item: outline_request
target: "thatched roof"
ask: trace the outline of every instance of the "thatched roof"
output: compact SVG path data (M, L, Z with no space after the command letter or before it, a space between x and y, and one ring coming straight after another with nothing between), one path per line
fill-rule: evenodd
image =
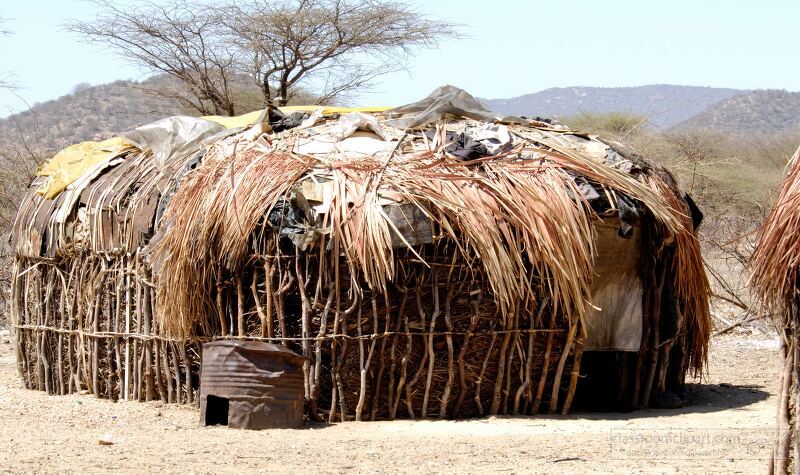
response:
M800 219L800 148L787 165L787 170L774 206L759 231L757 238L757 247L751 259L751 287L768 313L778 318L785 317L787 312L796 311L798 284L798 276L800 269Z
M675 247L674 284L685 313L692 346L691 365L699 370L705 358L709 330L708 287L685 196L667 172L614 144L551 123L497 117L463 91L446 87L420 102L385 112L324 112L284 117L267 110L245 128L199 127L201 119L177 119L150 129L126 134L131 147L91 155L92 163L62 191L52 195L52 176L39 176L25 197L14 228L16 250L20 256L58 258L76 253L145 254L152 259L162 331L183 336L202 331L214 312L209 290L222 275L243 269L253 254L269 252L260 245L276 232L302 250L315 246L345 255L351 276L378 292L395 279L397 249L426 243L421 227L454 237L461 253L484 271L495 299L506 311L535 302L543 291L552 297L553 307L570 320L582 319L590 308L594 247L593 221L603 219L619 223L622 232L644 220L653 220L660 231L659 242Z

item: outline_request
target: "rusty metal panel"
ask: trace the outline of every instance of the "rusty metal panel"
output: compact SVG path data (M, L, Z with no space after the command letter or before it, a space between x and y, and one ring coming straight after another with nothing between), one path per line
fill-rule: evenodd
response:
M46 202L41 196L36 193L36 189L44 182L44 177L36 177L22 200L14 222L12 236L12 246L18 254L28 257L37 257L41 255L42 251L42 234L45 230L41 226L46 226L46 220L42 219L37 222L36 218L39 211L43 208L49 211L52 206L52 202Z
M154 169L142 178L137 185L137 191L133 198L136 203L135 208L130 210L126 216L127 224L127 234L124 238L127 244L129 252L133 252L138 248L145 246L154 233L154 224L157 206L162 194L168 187L179 167L173 163L161 169Z
M237 340L225 340L203 344L200 384L201 425L226 424L230 427L247 429L292 428L302 424L304 408L304 381L303 364L306 359L283 346L260 342Z
M433 224L426 214L415 204L408 203L387 205L383 207L384 211L389 219L397 229L409 245L416 246L414 245L425 244L433 242ZM396 233L392 233L392 243L393 247L405 247L405 243Z

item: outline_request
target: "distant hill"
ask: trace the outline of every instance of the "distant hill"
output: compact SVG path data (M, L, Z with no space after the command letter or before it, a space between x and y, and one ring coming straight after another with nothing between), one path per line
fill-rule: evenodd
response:
M79 85L74 88L73 92L56 99L33 105L30 109L0 120L0 145L10 142L18 145L22 140L34 144L43 153L51 153L73 143L88 140L104 139L137 126L165 116L182 113L180 108L158 99L143 91L142 87L151 87L155 79L151 79L141 83L130 81L121 81L95 86Z
M675 129L696 128L708 128L718 130L737 132L762 132L766 133L792 130L800 127L800 92L788 92L784 90L756 90L747 93L734 96L712 105L698 114L676 125Z
M108 138L149 122L172 115L200 115L195 109L184 109L176 99L168 99L163 96L178 87L172 79L162 75L149 78L141 82L131 81L117 81L112 83L94 86L86 84L75 86L73 92L56 99L32 105L30 109L0 120L0 154L10 146L18 147L23 142L36 145L39 152L45 155L51 154L71 144L87 140L99 140ZM263 107L263 97L260 90L243 77L231 81L229 85L237 105L237 113L249 112ZM293 101L309 101L309 96L301 92L294 95Z
M586 112L590 113L629 112L646 116L650 111L649 123L658 128L667 128L684 121L700 113L710 106L733 96L748 92L742 90L705 87L664 85L649 85L636 87L582 87L552 88L508 99L481 99L493 111L507 115L553 117L564 117Z
M482 99L490 108L501 114L552 117L564 117L586 112L594 113L629 112L644 115L652 111L649 123L658 128L710 127L723 130L748 131L780 131L800 124L800 93L773 90L753 91L704 87L663 85L611 88L585 87L553 88L509 99ZM96 86L80 85L70 94L45 102L33 105L31 109L0 120L0 153L9 147L32 146L45 158L66 146L85 140L105 139L142 124L170 115L191 113L170 102L154 97L143 90L156 88L166 79L155 77L142 82L120 81ZM251 110L259 105L254 100Z

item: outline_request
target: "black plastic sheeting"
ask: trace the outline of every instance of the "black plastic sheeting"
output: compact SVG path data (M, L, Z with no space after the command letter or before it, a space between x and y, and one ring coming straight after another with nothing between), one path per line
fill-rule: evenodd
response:
M277 232L282 241L286 242L290 241L301 250L305 250L306 248L319 232L313 211L301 192L295 190L286 197L282 197L278 199L267 214L266 221L271 228Z
M699 227L703 220L704 216L703 214L692 198L688 193L684 193L684 198L688 206L692 220L693 226L695 230Z
M309 117L308 115L302 112L294 112L287 116L278 109L272 108L269 119L269 123L271 128L274 133L277 133L297 127L302 124L303 121Z
M632 237L633 227L638 225L646 210L642 203L619 191L615 191L612 196L615 201L612 205L609 201L609 195L603 191L602 187L592 183L582 176L575 175L574 179L584 197L590 204L593 210L599 214L603 213L613 208L618 210L620 223L619 236L626 238ZM635 151L621 144L604 142L608 147L603 162L608 165L630 174L635 175L651 166ZM684 192L684 198L690 213L694 230L699 227L703 219L703 214L689 194Z
M490 155L486 146L482 143L473 139L470 135L464 133L446 132L446 141L448 144L444 149L446 152L464 160L472 160L482 158ZM434 139L436 131L429 129L424 132L425 136L430 140Z
M303 234L309 220L306 211L299 207L291 200L281 197L276 202L268 214L267 219L271 227L278 232L281 237L289 237L295 234Z

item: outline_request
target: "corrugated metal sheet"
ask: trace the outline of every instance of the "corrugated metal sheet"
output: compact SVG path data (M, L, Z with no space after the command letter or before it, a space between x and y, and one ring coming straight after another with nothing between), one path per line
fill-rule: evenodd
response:
M304 407L304 383L303 368L304 358L283 346L260 342L232 340L225 340L203 344L200 383L201 425L224 424L234 428L255 429L298 427L302 423Z

